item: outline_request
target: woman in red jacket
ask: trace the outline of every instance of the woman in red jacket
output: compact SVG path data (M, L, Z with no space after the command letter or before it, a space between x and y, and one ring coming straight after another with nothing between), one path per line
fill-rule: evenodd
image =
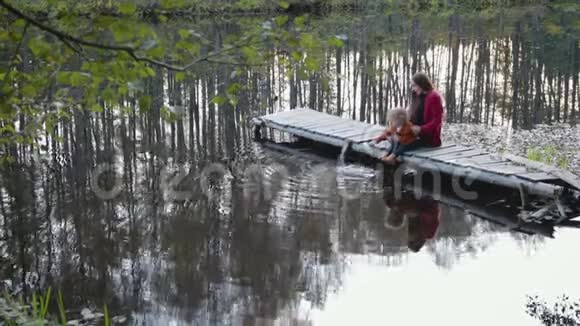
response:
M443 112L443 108L441 96L436 92L427 76L423 73L416 73L412 78L412 86L411 103L408 109L408 115L413 126L411 127L412 131L417 138L413 143L397 146L393 152L383 158L384 163L393 164L398 156L407 151L423 147L437 147L441 146L441 132ZM384 139L381 135L375 137L374 142Z
M423 73L416 73L412 78L412 100L409 109L409 113L410 119L414 126L412 127L413 131L420 139L405 150L409 150L421 147L437 147L441 146L441 133L443 113L442 97L434 89L428 77Z

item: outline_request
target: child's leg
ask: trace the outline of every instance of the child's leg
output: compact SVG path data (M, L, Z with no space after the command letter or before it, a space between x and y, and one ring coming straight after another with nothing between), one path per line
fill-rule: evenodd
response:
M387 163L391 163L390 164L394 163L396 158L396 154L395 154L399 149L402 144L401 144L397 141L393 139L391 139L391 148L388 154L383 157L382 160Z
M409 144L399 144L393 154L397 157L406 152L423 147L427 146L424 142L419 139Z
M395 153L400 145L400 143L394 139L394 137L390 140L391 143L391 147L389 151L388 155Z

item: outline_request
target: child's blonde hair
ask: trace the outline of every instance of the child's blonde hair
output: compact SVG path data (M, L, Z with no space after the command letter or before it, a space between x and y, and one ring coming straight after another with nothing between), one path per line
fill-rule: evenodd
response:
M399 119L407 121L408 119L407 111L403 108L396 108L391 110L388 113L388 121L394 121Z

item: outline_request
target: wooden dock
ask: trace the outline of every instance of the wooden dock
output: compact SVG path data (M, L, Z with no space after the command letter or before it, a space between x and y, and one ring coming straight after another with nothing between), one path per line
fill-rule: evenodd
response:
M442 173L453 176L514 189L520 191L524 202L524 196L531 195L553 198L560 207L560 199L563 194L575 196L577 200L580 192L580 180L571 173L551 167L539 166L538 162L531 162L523 158L510 155L501 155L486 152L475 147L456 144L445 144L437 148L426 148L413 151L404 154L401 159L410 166L423 170ZM259 137L262 129L269 128L307 139L343 148L343 151L355 151L378 159L386 155L388 150L386 142L378 144L374 144L370 141L386 127L347 119L332 115L308 109L295 109L254 118L252 122L256 128L256 136ZM565 212L562 207L559 211Z

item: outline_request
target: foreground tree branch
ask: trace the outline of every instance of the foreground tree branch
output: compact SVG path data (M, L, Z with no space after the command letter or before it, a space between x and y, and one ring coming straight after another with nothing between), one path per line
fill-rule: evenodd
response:
M74 47L71 43L75 43L81 46L85 46L105 50L125 52L136 61L145 62L168 69L172 71L185 71L202 62L207 62L212 58L247 45L241 45L230 47L225 47L216 51L212 51L194 60L183 66L175 65L169 63L144 56L138 55L138 49L130 46L110 44L100 43L79 38L56 29L44 23L25 13L8 3L4 0L0 0L0 6L4 8L13 15L42 30L57 37L67 46L79 53L79 48Z

